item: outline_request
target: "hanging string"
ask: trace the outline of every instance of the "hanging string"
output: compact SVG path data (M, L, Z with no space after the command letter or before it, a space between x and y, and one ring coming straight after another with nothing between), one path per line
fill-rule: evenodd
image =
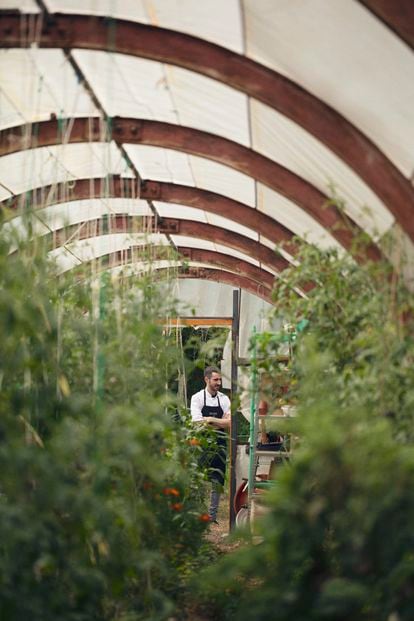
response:
M187 386L185 367L185 360L183 344L182 333L182 328L177 325L176 332L176 345L179 350L180 354L180 365L181 365L178 369L178 385L179 397L185 408L187 409L188 405Z

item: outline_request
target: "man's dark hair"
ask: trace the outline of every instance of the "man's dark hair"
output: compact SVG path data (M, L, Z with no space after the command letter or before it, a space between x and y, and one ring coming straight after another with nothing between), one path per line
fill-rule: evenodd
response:
M206 377L210 380L213 373L217 373L221 375L221 371L215 366L208 366L207 368L206 366L204 373L204 377Z

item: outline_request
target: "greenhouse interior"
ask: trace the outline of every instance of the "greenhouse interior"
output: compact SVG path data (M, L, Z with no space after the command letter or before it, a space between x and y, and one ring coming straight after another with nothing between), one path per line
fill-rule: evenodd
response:
M14 621L414 621L414 0L0 0L0 620Z

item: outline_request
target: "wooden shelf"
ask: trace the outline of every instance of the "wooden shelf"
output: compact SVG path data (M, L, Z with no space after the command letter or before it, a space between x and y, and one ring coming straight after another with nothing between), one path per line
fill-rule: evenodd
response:
M268 479L270 480L260 481L255 481L254 484L254 488L261 489L266 489L273 488L277 485L277 481L273 479ZM254 496L254 491L253 494Z
M263 419L276 419L285 420L293 418L295 418L296 415L286 415L272 414L269 414L265 415L258 415L258 419L259 421Z
M161 321L165 326L175 328L179 327L192 326L205 327L220 326L224 327L228 326L232 326L233 317L170 317L172 318L167 318Z
M269 451L258 449L257 448L255 453L257 457L262 456L267 456L280 457L289 458L291 455L289 451Z

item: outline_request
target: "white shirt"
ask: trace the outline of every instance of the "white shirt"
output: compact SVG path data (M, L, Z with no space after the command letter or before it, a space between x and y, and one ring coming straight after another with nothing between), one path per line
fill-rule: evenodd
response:
M207 389L203 389L193 395L191 399L191 417L193 422L200 421L204 418L201 411L205 404L208 406L216 406L220 405L223 411L223 416L230 412L231 407L229 398L223 393L219 392L213 397ZM206 396L206 400L204 404L204 392Z

